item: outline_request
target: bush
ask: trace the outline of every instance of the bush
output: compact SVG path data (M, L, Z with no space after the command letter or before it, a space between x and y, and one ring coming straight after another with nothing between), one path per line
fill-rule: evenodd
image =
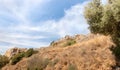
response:
M45 58L42 63L41 65L43 69L46 68L46 67L49 63L50 60L47 58Z
M25 57L30 57L33 53L34 55L34 52L33 48L28 49L25 53Z
M67 41L64 46L67 47L65 46L70 46L76 43L76 41L72 39L71 39Z
M50 46L56 46L58 43L54 41L53 40L50 44Z
M56 59L53 61L53 65L56 65L59 61L60 60Z
M30 69L28 70L44 70L50 62L50 59L46 58L38 57L39 56L34 56L28 60L28 66L26 66Z
M0 69L8 63L9 63L9 61L8 57L1 55L0 56Z
M77 70L77 67L75 65L71 64L69 64L68 69L69 70Z
M13 65L20 61L24 56L24 52L20 53L19 53L12 57L11 60L11 64Z
M11 64L13 65L20 61L23 57L29 57L34 54L38 52L39 51L34 51L33 48L28 49L26 52L22 52L17 54L11 58Z

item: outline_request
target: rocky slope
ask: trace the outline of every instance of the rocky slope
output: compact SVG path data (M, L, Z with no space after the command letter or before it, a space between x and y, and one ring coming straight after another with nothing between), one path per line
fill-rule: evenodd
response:
M8 57L9 58L10 58L19 53L27 51L27 48L19 48L15 47L15 48L8 49L5 53L4 55Z
M32 56L28 58L24 58L19 62L16 65L12 65L8 64L4 67L3 66L2 70L112 70L112 67L115 66L115 58L110 49L114 44L112 42L110 37L108 36L98 35L90 34L86 36L84 35L77 35L73 37L67 36L66 37L61 39L57 41L52 42L52 44L48 47L44 48L40 48L38 53L33 55ZM73 41L71 42L69 41ZM74 41L74 44L73 42Z

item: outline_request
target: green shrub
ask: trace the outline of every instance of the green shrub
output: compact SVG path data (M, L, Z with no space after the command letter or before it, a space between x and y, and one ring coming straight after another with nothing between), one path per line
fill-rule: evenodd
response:
M20 61L24 56L24 52L20 53L19 53L12 57L11 62L12 66L13 65Z
M0 69L8 63L9 63L9 61L8 57L1 55L0 56Z
M56 46L58 43L54 41L53 40L50 44L50 46Z
M28 49L25 53L25 57L30 57L33 53L34 55L34 52L33 48Z
M77 70L77 67L75 65L71 64L69 64L68 69L69 70Z
M52 47L54 45L54 41L53 40L50 44Z
M34 54L38 52L39 51L34 51L33 48L28 49L26 52L22 52L17 54L11 58L11 64L13 65L20 61L23 57L29 57Z
M73 39L71 39L67 41L64 46L67 47L65 46L70 46L76 43L77 42Z

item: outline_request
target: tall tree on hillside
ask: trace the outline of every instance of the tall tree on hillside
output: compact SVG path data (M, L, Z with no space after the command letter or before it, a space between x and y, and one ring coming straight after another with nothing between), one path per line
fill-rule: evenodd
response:
M114 50L115 54L120 57L120 0L108 0L108 3L105 5L102 4L100 0L94 0L88 4L85 8L85 12L84 13L86 19L87 19L89 26L90 24L89 29L90 29L92 33L98 33L106 35L111 35L111 36L113 40L117 46Z

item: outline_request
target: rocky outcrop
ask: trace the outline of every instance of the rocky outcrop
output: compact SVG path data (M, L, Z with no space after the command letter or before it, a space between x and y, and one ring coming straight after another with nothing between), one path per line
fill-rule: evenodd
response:
M8 57L9 58L10 58L19 53L24 52L28 49L24 48L15 48L17 47L9 49L5 52L5 54L4 55Z

